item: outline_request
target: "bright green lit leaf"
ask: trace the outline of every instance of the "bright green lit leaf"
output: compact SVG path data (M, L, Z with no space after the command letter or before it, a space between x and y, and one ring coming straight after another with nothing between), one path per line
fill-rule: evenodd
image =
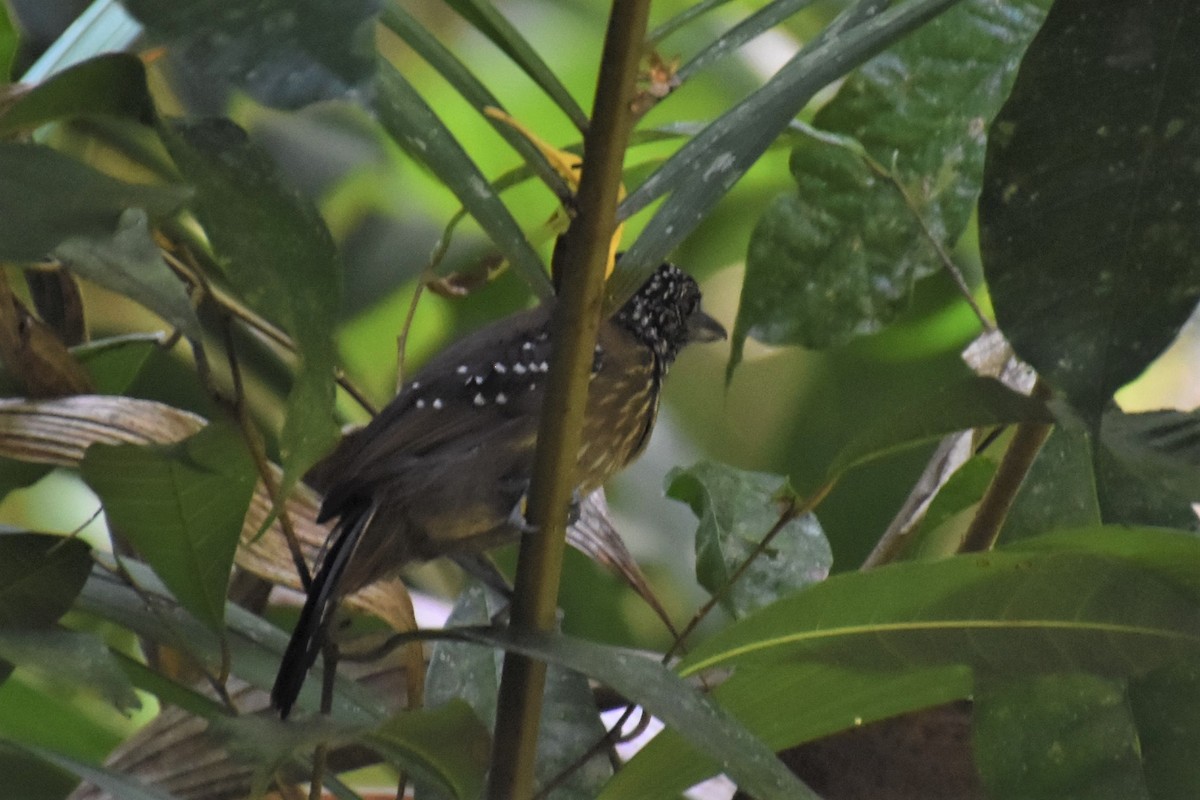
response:
M224 619L226 593L234 554L256 480L255 467L236 429L222 424L211 424L190 438L173 446L94 446L89 448L80 469L85 480L101 499L110 525L133 544L185 608L214 630L220 630Z

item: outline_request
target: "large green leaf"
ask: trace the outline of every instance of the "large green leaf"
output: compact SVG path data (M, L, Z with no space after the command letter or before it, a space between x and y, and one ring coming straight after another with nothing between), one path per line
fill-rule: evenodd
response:
M1006 96L1022 52L1044 16L1049 0L1025 0L1000 6L988 0L968 0L915 32L850 76L833 101L818 112L813 124L834 136L813 136L797 145L790 160L797 191L777 198L762 218L749 244L746 279L733 338L735 363L747 334L763 342L823 348L881 329L910 302L914 282L943 267L931 239L948 250L964 231L981 186L986 127Z
M696 536L697 578L710 593L722 592L722 606L737 618L827 576L832 565L832 552L816 517L810 513L790 520L776 533L769 548L759 555L732 586L728 585L736 569L752 554L761 539L777 525L788 504L794 501L794 493L784 477L744 471L712 462L702 462L686 469L677 468L666 476L667 495L689 505L700 521Z
M282 183L272 162L239 128L225 119L162 126L165 143L183 175L197 188L193 208L232 284L248 304L284 328L296 344L299 362L288 399L280 446L285 488L331 448L337 433L333 422L335 349L332 331L341 296L340 261L333 238L313 205Z
M258 473L236 429L222 424L210 424L192 437L174 446L97 445L89 448L80 469L85 480L101 498L110 526L127 538L148 561L185 608L216 631L222 629L226 593L234 554Z
M745 790L757 798L787 798L791 800L816 800L816 796L775 758L774 753L723 708L702 695L660 664L639 653L552 634L527 633L510 630L465 629L456 634L483 644L504 649L568 668L598 680L639 705L687 738L689 744L720 764L722 769Z
M1200 7L1188 0L1159 0L1131 5L1059 0L1027 54L1011 97L992 127L980 213L982 255L998 322L1015 350L1094 424L1116 390L1135 377L1172 341L1200 298L1200 231L1195 224L1194 207L1200 184L1194 156L1200 149L1200 78L1189 43L1200 37Z
M1143 771L1146 785L1155 800L1191 800L1200 781L1200 695L1200 669L1194 662L1164 669L1130 682L1127 693L1130 710L1136 723Z
M919 443L932 441L951 433L972 428L1023 422L1049 422L1054 419L1043 403L1013 391L996 379L970 376L930 388L925 395L866 426L845 445L829 469L830 476L836 476L850 468Z
M718 118L681 148L623 201L618 216L627 218L662 195L670 193L617 266L609 287L609 305L616 307L639 287L652 270L707 217L708 213L791 123L794 117L821 88L954 4L959 0L914 0L883 11L884 0L861 0L803 48L761 88Z
M219 108L229 88L242 88L262 102L278 107L295 108L318 100L342 97L367 90L374 68L374 22L380 0L354 0L332 3L316 0L204 0L182 4L168 0L124 0L125 6L146 28L151 38L169 45L169 57L178 68L173 73L193 99L199 99L212 112Z
M16 99L12 104L0 110L0 136L23 130L30 130L51 121L68 118L99 115L127 117L151 125L155 116L154 106L147 87L144 66L136 56L125 54L107 54L84 62L55 75Z
M1091 800L1149 800L1143 777L1137 729L1127 700L1124 682L1085 674L1064 674L978 682L974 694L973 720L976 761L989 797L995 800L1062 800L1066 798L1087 798Z
M782 750L850 728L970 695L972 684L970 670L962 667L941 667L900 671L893 673L851 669L815 662L790 662L785 665L743 665L713 690L711 697L774 750ZM634 757L605 788L600 800L617 800L630 797L674 797L692 784L723 770L718 761L700 755L684 734L667 728Z
M752 614L700 645L681 664L682 673L749 662L778 663L802 658L885 669L944 664L966 664L988 672L1011 674L1080 670L1116 676L1138 675L1183 656L1195 657L1200 644L1200 580L1187 573L1192 568L1200 576L1200 541L1180 534L1159 531L1095 528L1069 537L1028 539L1004 551L957 557L936 562L895 564L866 573L840 574Z
M23 261L37 260L48 256L55 247L69 237L80 236L101 238L112 235L123 212L130 208L141 208L153 215L169 214L179 208L187 198L187 191L181 187L155 186L126 183L107 176L65 155L40 145L0 142L0 208L0 259Z

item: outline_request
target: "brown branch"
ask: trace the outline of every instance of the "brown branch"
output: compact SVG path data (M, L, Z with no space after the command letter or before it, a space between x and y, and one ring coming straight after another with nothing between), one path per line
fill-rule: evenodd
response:
M580 185L576 217L555 252L554 271L561 284L552 319L552 334L555 343L542 415L528 506L529 520L540 533L522 538L512 610L512 627L519 631L551 630L555 623L568 509L572 497L592 353L601 319L605 270L616 219L624 154L632 125L632 102L649 11L649 0L614 0L606 34L591 123L585 138L585 166ZM505 656L487 795L494 800L523 800L533 794L535 761L546 664L510 652Z

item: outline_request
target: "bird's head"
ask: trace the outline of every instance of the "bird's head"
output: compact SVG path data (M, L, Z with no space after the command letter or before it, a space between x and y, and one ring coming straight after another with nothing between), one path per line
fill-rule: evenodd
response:
M717 341L726 338L727 334L722 325L701 309L701 292L695 280L673 264L664 262L614 316L615 321L640 341L655 352L662 368L669 366L682 348L689 343Z

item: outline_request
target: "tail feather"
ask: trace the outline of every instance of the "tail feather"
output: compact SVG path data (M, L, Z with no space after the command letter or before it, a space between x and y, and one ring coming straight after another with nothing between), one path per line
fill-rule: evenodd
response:
M344 571L354 555L362 536L374 517L378 506L373 501L352 509L345 509L330 537L332 541L310 586L305 604L283 657L271 694L272 706L279 710L281 718L286 719L295 703L309 671L325 643L329 625L336 611L340 595L339 589Z

